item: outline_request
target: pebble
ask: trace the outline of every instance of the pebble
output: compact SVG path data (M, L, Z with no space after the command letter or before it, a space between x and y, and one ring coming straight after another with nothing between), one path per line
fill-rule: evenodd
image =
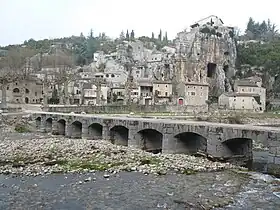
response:
M9 138L4 138L0 143L0 160L7 163L0 166L0 173L5 174L24 174L30 176L36 176L46 174L62 172L81 173L90 173L94 174L98 170L98 167L106 167L105 171L104 178L110 178L109 173L115 174L121 171L137 171L146 175L151 174L164 175L169 171L174 171L181 172L186 170L195 171L213 171L225 169L241 168L228 163L212 162L202 157L197 157L181 154L152 154L136 148L114 145L107 141L103 140L98 141L94 140L79 141L63 137L53 136L43 136L39 137L35 135L28 137L15 139ZM90 166L86 169L84 166L72 168L68 167L64 167L68 161L77 161L76 160L86 161L85 164ZM17 167L12 167L13 161L17 161L21 159L25 166ZM93 161L93 166L97 168L93 169L89 161Z
M88 182L92 180L92 178L90 177L87 178L83 181Z
M111 176L108 174L104 174L103 177L105 178L109 178Z

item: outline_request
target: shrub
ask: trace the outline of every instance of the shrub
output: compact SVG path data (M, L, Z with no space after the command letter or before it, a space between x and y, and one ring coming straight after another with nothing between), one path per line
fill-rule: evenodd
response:
M16 123L15 130L16 132L21 133L26 133L31 131L25 126L27 125L17 124Z

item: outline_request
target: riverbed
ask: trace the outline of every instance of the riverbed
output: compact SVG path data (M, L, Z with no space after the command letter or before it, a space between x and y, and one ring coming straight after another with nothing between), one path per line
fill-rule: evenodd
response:
M214 206L217 209L276 209L280 209L280 198L273 194L280 190L279 182L271 177L256 173L253 173L253 177L239 176L232 172L225 171L223 172L217 172L201 173L193 175L173 174L161 176L147 175L137 172L124 172L104 177L104 173L100 172L79 174L54 174L34 177L22 176L1 175L0 180L1 184L0 189L0 209L63 209L67 210L98 209L126 209L130 210L155 209L172 209L176 210L191 209L209 209Z
M124 209L128 210L147 209L228 209L280 209L280 180L268 175L259 173L247 172L230 164L218 163L201 158L183 155L155 155L131 148L126 148L113 145L108 142L96 141L73 140L46 134L26 133L19 133L9 132L4 135L0 143L1 160L0 171L0 209L63 209L67 210L92 209ZM64 162L67 160L75 160L75 162ZM119 164L110 165L114 161Z

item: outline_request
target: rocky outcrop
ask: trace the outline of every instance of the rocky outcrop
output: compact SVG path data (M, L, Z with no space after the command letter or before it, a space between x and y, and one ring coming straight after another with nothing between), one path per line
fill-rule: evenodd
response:
M235 63L237 54L233 28L224 26L223 24L213 24L211 19L210 23L200 25L198 24L189 31L191 32L186 32L186 31L179 33L176 41L177 57L177 68L176 77L178 82L197 82L204 83L208 82L210 86L210 95L218 96L224 92L231 92L232 90L231 78L235 75Z

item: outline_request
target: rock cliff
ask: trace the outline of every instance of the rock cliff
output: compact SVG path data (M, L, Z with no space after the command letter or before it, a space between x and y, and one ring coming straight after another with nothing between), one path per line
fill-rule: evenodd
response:
M208 23L201 25L197 24L188 32L185 31L178 34L176 41L177 58L176 79L178 83L190 82L209 83L210 87L210 95L217 96L224 92L231 92L232 90L231 78L235 75L235 63L237 54L233 28L224 26L221 20L221 24L213 24L212 19Z

